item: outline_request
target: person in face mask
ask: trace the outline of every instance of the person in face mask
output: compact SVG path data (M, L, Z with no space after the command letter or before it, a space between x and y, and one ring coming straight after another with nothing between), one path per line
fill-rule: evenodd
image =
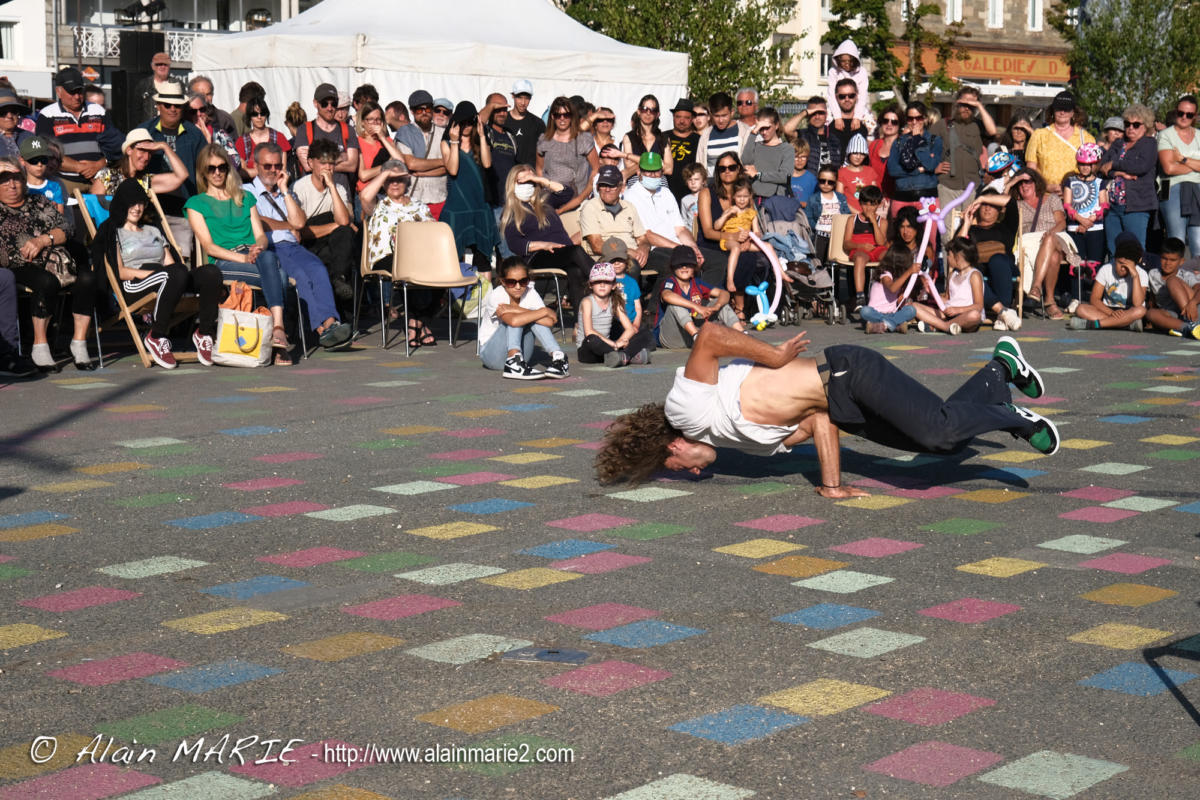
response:
M640 156L637 182L625 192L624 199L633 206L645 228L645 241L651 247L645 267L663 272L669 264L672 249L679 245L686 245L694 251L698 264L703 264L703 256L690 230L685 222L663 175L664 162L661 156L654 152L645 152Z

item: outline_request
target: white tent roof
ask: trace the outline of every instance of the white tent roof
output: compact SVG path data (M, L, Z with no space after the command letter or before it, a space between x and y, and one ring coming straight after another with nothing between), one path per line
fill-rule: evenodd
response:
M531 109L539 113L555 96L580 94L595 104L613 107L619 118L633 111L642 95L653 92L667 108L677 97L686 95L688 56L627 45L588 29L544 0L389 0L383 3L354 0L324 0L299 16L254 32L197 38L194 45L193 69L212 78L218 107L234 107L240 85L254 79L266 88L268 100L280 118L287 103L296 98L309 110L313 91L319 83L328 82L347 92L364 83L374 83L384 104L420 88L457 102L468 98L479 106L490 91L509 93L515 80L530 79L535 90Z

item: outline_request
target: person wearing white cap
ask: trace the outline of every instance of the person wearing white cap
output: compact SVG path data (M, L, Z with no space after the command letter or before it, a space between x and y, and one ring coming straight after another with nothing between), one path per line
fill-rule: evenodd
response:
M857 193L865 186L881 186L881 177L869 163L869 147L863 135L856 134L848 142L844 165L838 169L838 181L836 185L836 191L844 194L852 212L858 214L862 209Z
M535 167L537 143L546 130L546 125L539 117L527 111L531 100L533 87L531 81L522 79L515 82L512 88L513 105L509 111L508 118L505 128L515 139L517 150L517 163Z

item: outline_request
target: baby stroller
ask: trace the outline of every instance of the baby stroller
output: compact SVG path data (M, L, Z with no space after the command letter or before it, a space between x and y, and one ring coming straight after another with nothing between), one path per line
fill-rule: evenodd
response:
M791 197L777 196L765 200L759 210L764 234L763 239L774 247L793 283L783 283L778 313L781 325L795 325L806 319L824 318L830 324L837 322L837 315L846 313L835 302L833 277L816 256L808 220L797 200Z

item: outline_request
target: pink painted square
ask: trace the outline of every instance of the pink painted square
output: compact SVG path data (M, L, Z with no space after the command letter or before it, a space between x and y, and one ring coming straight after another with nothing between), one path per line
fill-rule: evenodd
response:
M1118 359L1124 357L1117 353L1101 352L1103 353L1096 353L1087 355L1086 357L1097 359Z
M186 662L142 652L137 652L99 661L86 662L77 665L48 672L47 675L88 686L101 686L144 677L189 666Z
M332 401L336 404L351 406L362 406L382 403L387 402L389 398L374 396L357 396L355 397L343 398Z
M16 560L16 557L5 555L0 555L0 563L3 563L11 561Z
M1004 756L992 752L976 750L938 741L927 741L912 746L870 764L864 765L863 769L898 779L933 786L944 787L985 769L1002 760Z
M90 586L62 593L49 595L22 601L18 604L23 606L36 608L52 612L63 612L74 611L95 606L108 604L139 597L141 593L98 586Z
M288 486L300 485L305 482L297 479L278 477L265 477L256 479L232 483L223 484L224 488L234 489L241 491L256 491L287 487Z
M775 515L752 520L734 523L736 526L772 532L784 532L793 531L805 527L822 523L824 520L794 515Z
M919 354L924 355L943 354L948 351L940 349L926 347L908 351L909 354Z
M272 463L276 464L319 459L324 457L320 454L308 452L297 451L297 452L270 454L253 457L254 460L266 463Z
M948 692L934 688L925 687L917 689L899 696L868 705L862 709L866 712L918 725L931 726L945 723L979 709L995 705L996 701L967 694Z
M604 697L629 689L671 678L672 672L650 669L631 663L614 660L610 660L571 670L549 678L543 679L542 684L596 697Z
M935 486L927 488L898 489L890 492L893 496L916 500L927 499L936 499L961 493L964 490L945 486Z
M613 423L610 421L596 421L598 422L585 423L580 427L602 430L606 429Z
M1102 557L1082 562L1078 566L1092 568L1124 574L1138 574L1173 563L1170 559L1158 558L1126 553L1114 553Z
M929 483L915 476L905 475L892 475L881 478L864 478L853 481L852 486L885 490L921 490L929 488Z
M1131 496L1136 492L1125 490L1095 486L1089 486L1061 493L1061 496L1103 503Z
M265 782L290 787L302 786L330 778L368 766L365 749L337 740L324 740L302 746L288 753L288 760L296 759L294 763L276 763L256 764L252 762L230 768L230 772L237 773ZM351 766L343 763L346 759L334 756L339 745L343 747L343 753L351 749L359 753L361 759ZM329 753L329 761L324 757Z
M1124 344L1117 345L1110 345L1108 349L1117 350L1137 350L1146 349L1146 345Z
M293 369L288 371L288 375L313 375L334 374L342 371L342 370L326 368L309 368L298 370Z
M282 503L270 504L242 509L240 509L241 513L266 517L280 517L324 510L331 507L322 504L305 501L290 501Z
M507 474L488 471L477 471L479 472L466 473L458 475L437 478L437 481L447 483L463 486L477 485L513 479L518 476Z
M486 427L477 427L471 428L447 431L442 431L443 435L459 438L473 438L503 434L505 430Z
M0 788L0 800L27 800L32 797L41 800L99 800L161 783L162 778L106 763L93 764L89 763Z
M566 529L581 532L590 532L624 526L637 522L636 519L626 518L596 513L546 522L548 526Z
M877 537L873 537L828 548L833 551L874 558L887 556L923 547L922 544Z
M443 598L420 594L413 594L388 598L356 606L342 608L341 612L369 618L383 620L395 620L449 607L459 606L463 603Z
M1101 506L1091 506L1078 509L1058 515L1062 519L1102 523L1110 523L1122 520L1132 516L1136 516L1139 512Z
M1019 611L1023 607L1016 605L982 600L968 597L920 610L916 613L929 617L964 623L977 623L986 621Z
M1050 396L1043 396L1039 398L1022 397L1021 402L1030 405L1052 405L1067 402L1067 398Z
M428 457L442 460L457 461L468 460L492 457L500 454L499 451L490 451L474 449L463 449L459 450L432 454Z
M576 627L599 631L658 616L660 612L649 609L615 603L604 603L543 617L548 621Z
M365 556L366 552L346 550L332 547L315 547L289 553L260 557L255 560L296 568L306 568L326 563L350 559Z
M583 556L555 562L548 564L550 568L582 573L587 574L598 574L603 573L650 562L651 558L606 551L588 554Z

